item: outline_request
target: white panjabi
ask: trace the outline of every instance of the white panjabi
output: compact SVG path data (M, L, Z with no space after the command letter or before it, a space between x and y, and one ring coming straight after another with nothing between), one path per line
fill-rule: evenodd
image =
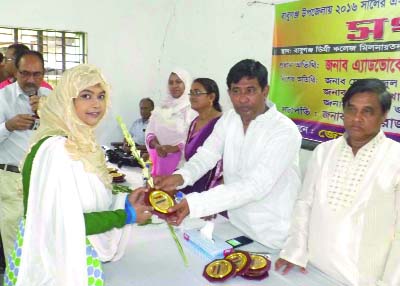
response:
M205 192L188 194L186 198L189 205L191 217L201 217L227 210L231 223L251 238L273 249L280 249L287 237L289 228L292 209L301 183L298 165L298 155L301 143L301 136L295 124L288 118L277 111L276 107L272 105L269 110L253 119L244 134L241 117L234 110L226 111L216 124L213 131L202 146L198 148L197 153L175 173L181 174L184 179L184 183L180 188L191 185L199 179L204 173L213 168L218 161L223 157L224 173L224 183Z
M348 285L366 286L373 285L400 285L400 223L398 219L400 210L400 144L386 137L381 131L377 136L359 150L355 157L344 137L321 144L314 150L293 214L290 235L281 252L280 257L293 263L304 267L309 262L331 276Z

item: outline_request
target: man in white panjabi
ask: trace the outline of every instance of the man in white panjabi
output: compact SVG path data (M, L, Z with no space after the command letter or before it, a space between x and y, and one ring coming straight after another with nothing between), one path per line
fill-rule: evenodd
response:
M273 249L281 249L288 233L292 209L301 183L298 166L298 155L301 143L301 136L295 124L288 118L279 112L273 104L266 106L266 100L269 90L267 69L259 62L247 59L235 64L228 73L227 82L229 93L234 109L224 113L215 126L211 134L193 157L171 176L155 179L156 187L169 191L191 185L208 171L214 167L218 160L223 159L224 171L224 183L201 193L192 193L186 196L181 202L170 209L171 215L171 223L179 225L187 215L194 218L206 216L227 210L230 222L236 227L253 239Z
M275 263L276 270L283 268L283 274L287 273L296 265L304 268L309 262L324 272L347 285L367 286L372 285L400 285L400 224L399 220L400 202L400 144L386 137L380 129L391 107L391 96L383 82L377 79L365 79L354 82L343 98L345 136L319 145L313 153L293 214L290 235L280 254L280 259Z

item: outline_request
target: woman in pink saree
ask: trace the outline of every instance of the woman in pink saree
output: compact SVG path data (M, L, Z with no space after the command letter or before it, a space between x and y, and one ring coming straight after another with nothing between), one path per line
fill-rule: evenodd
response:
M176 68L170 74L168 80L168 95L162 102L160 107L156 107L152 113L146 131L146 145L149 152L150 158L153 164L152 171L152 176L168 175L172 174L178 166L183 157L182 155L190 122L195 118L196 112L190 108L189 93L191 82L190 74L184 70Z

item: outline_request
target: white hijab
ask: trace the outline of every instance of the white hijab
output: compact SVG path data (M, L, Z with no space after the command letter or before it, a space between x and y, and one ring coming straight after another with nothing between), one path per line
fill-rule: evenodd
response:
M175 98L169 93L168 84L167 85L167 89L168 93L161 103L161 108L169 108L174 110L174 112L177 112L182 109L188 107L186 106L190 106L189 95L190 90L192 81L190 74L187 71L180 68L176 68L171 71L171 72L169 76L174 73L175 74L181 79L184 83L185 88L183 93L179 98Z
M191 122L196 117L196 112L191 109L189 98L189 93L192 81L188 72L180 68L174 68L168 76L168 77L173 73L177 75L184 83L185 87L183 94L179 98L175 98L168 92L167 96L162 100L160 107L156 107L153 111L146 130L146 136L149 134L154 134L162 145L176 145L185 142L188 128Z

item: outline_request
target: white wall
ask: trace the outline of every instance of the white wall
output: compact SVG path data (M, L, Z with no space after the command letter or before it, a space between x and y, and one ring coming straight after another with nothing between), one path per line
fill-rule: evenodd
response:
M99 139L102 144L107 144L111 141L121 140L122 136L114 119L116 115L121 115L128 126L138 115L138 103L141 97L151 97L158 102L163 95L163 91L166 85L167 75L172 67L178 65L187 69L194 77L205 76L216 80L222 92L221 102L225 108L230 107L226 92L225 78L230 67L238 61L245 58L253 58L259 60L269 68L271 61L274 9L272 5L259 3L248 5L255 1L233 0L71 0L66 1L48 0L29 1L23 0L17 3L10 1L2 1L1 10L4 11L0 19L0 25L16 27L59 29L74 31L83 31L88 33L88 46L89 62L100 67L112 86L112 108L99 132Z

